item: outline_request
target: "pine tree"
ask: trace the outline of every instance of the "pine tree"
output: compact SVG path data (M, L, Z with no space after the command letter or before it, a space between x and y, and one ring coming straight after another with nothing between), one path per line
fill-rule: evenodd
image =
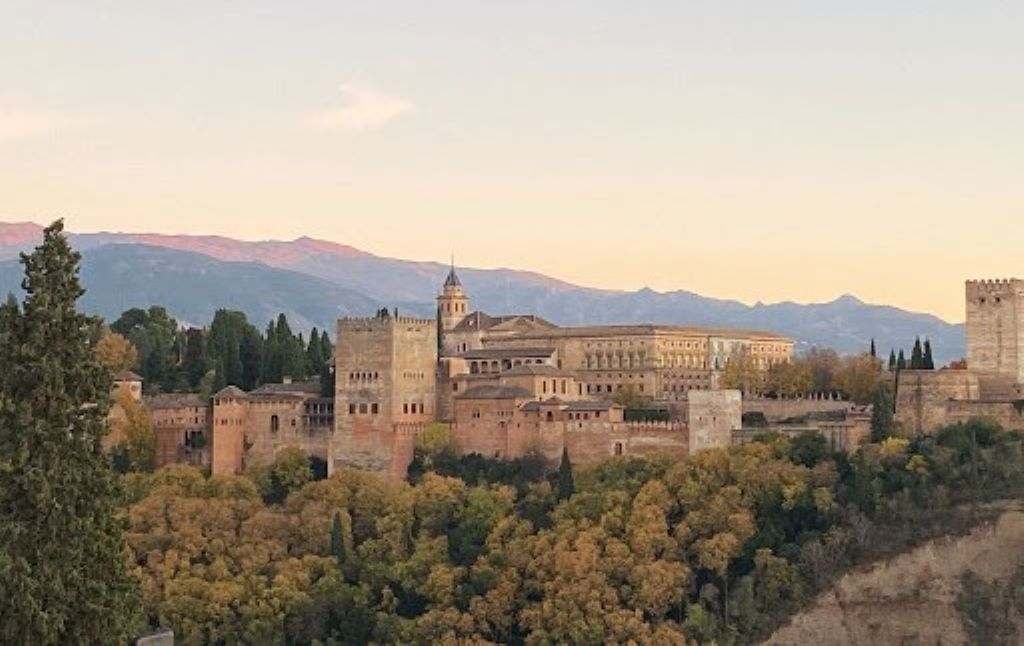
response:
M923 369L923 353L921 343L919 337L915 339L915 341L911 356L910 369L915 370Z
M877 358L876 347L875 341L872 337L870 344L870 354L872 358Z
M557 487L557 496L558 500L563 500L567 499L573 495L575 491L571 464L568 453L567 448L563 448L563 452L558 472Z
M934 370L934 364L930 340L926 339L924 342L923 350L922 367L927 370Z
M894 427L893 414L893 405L892 400L886 387L879 387L876 392L873 402L871 422L871 442L880 442L892 436Z
M888 366L889 371L892 372L896 370L897 364L897 359L895 353L895 351L891 349L889 357Z
M122 495L103 446L110 400L112 375L95 360L88 333L92 320L76 311L76 301L83 293L78 280L79 255L69 247L60 220L44 230L43 243L30 254L23 254L25 301L20 311L5 304L0 320L0 488L0 642L10 644L75 643L126 643L137 625L137 584L127 569L123 538L124 522L117 509Z
M897 362L897 371L905 370L907 366L904 351L901 349L899 352Z

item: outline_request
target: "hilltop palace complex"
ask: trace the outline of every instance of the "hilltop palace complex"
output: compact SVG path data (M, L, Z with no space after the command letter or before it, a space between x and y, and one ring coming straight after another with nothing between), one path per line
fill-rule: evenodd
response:
M853 450L869 432L870 409L831 399L809 398L797 400L742 399L738 391L720 389L719 380L730 357L742 351L762 370L792 358L793 340L775 334L748 330L659 325L557 326L535 315L491 315L471 310L469 297L453 267L437 299L437 318L427 319L381 314L371 318L344 318L338 321L334 360L335 396L322 397L318 382L267 384L248 393L230 385L207 401L189 393L144 397L157 433L158 463L187 462L209 465L213 474L238 473L250 465L270 463L281 448L300 447L327 471L350 465L402 479L412 458L417 434L434 421L449 424L460 451L508 460L534 451L554 461L566 450L575 464L593 463L612 456L660 453L679 456L748 440L766 428L743 429L742 414L756 412L771 423L771 430L793 435L809 431L823 434L835 450ZM968 370L904 371L899 375L897 417L905 434L930 432L939 425L979 415L990 415L1010 427L1022 427L1021 384L1024 380L1024 281L973 281L967 283ZM624 407L614 402L623 391L651 402L663 415L657 420L627 420ZM141 386L132 374L121 375L117 384L141 398Z

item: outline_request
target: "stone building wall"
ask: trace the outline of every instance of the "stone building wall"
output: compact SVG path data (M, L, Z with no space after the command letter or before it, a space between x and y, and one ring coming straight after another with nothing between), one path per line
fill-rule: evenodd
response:
M245 409L244 394L239 390L240 395L235 393L220 394L213 399L213 415L211 458L211 475L229 475L240 473L244 468L244 445Z
M1000 280L966 281L966 308L967 316L966 329L969 369L980 374L999 376L1010 379L1018 383L1024 383L1024 280Z
M410 461L415 437L405 431L434 421L437 411L437 325L435 320L403 317L374 317L376 318L341 319L338 324L335 358L335 430L330 449L329 470L342 465L382 472L394 478L404 478L408 462L401 464L406 455Z
M184 462L192 464L205 465L209 463L209 445L212 421L212 407L196 395L158 395L144 399L144 403L151 416L157 447L157 467ZM191 449L190 445L196 436L202 436L203 440L195 442L202 448Z
M305 422L305 405L308 398L300 395L251 395L246 403L245 430L246 464L269 464L273 462L278 452L285 447L299 448L307 455L326 460L328 455L331 429L310 427Z
M899 434L909 437L924 433L930 433L950 422L949 403L954 400L967 401L978 400L980 396L978 376L971 370L906 370L900 371L897 387L896 418Z
M715 364L720 371L729 355L742 349L750 352L759 366L766 370L774 363L790 361L794 342L782 337L737 331L731 336L718 336L711 328L691 328L675 326L634 325L630 326L600 326L573 328L557 328L498 338L484 336L483 341L484 349L547 346L557 350L558 367L575 373L577 381L584 384L584 394L611 399L619 389L630 388L659 402L685 401L689 392L716 388Z
M739 390L719 390L715 391L693 391L689 395L688 417L687 422L689 430L689 451L696 452L710 448L719 448L731 446L732 440L732 431L742 428L742 396Z
M743 399L743 413L761 412L770 423L800 417L814 413L849 411L855 408L856 404L852 402L834 399L777 399L749 397Z

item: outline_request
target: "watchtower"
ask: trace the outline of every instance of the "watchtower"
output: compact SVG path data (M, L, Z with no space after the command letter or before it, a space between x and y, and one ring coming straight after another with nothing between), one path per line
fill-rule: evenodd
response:
M1009 379L1018 384L1024 383L1024 280L1014 279L972 280L966 282L966 314L967 359L969 369L981 375L994 376Z

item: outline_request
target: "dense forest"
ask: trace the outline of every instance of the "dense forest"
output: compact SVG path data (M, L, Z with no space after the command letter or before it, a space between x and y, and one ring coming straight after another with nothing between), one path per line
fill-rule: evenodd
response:
M294 333L283 313L262 332L248 321L244 313L225 309L218 310L210 324L205 328L183 327L159 305L146 309L134 308L126 311L108 326L98 325L93 333L101 360L113 369L133 369L143 378L146 392L200 392L208 395L228 385L233 385L250 390L264 383L279 383L286 377L299 380L318 376L329 389L330 374L329 365L334 350L327 331L311 330L308 342L301 333Z
M854 563L894 552L931 535L968 528L976 520L973 502L1019 495L1022 479L1021 437L981 419L913 440L889 438L850 455L829 453L821 437L806 434L793 440L771 434L744 446L707 451L680 462L621 457L588 469L545 464L538 456L505 463L457 453L442 428L433 428L421 439L409 482L389 482L371 474L347 470L315 483L302 453L287 450L271 468L231 478L208 478L195 469L179 466L123 477L131 497L127 538L150 626L171 626L185 643L422 643L476 641L519 643L678 643L684 638L702 643L750 643L764 636Z

